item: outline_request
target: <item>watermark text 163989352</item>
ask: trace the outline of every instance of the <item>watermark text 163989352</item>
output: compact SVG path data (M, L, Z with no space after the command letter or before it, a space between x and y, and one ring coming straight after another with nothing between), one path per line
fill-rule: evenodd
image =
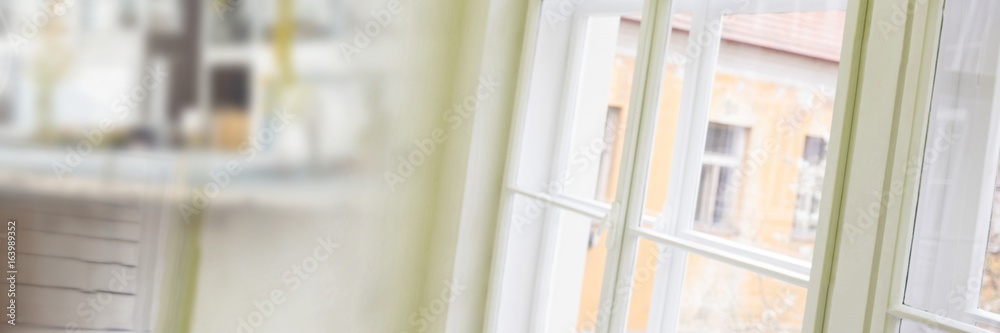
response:
M16 284L17 280L16 251L16 220L9 220L7 224L7 280L9 285L7 291L8 303L6 307L7 324L11 325L16 325L16 296L17 288Z

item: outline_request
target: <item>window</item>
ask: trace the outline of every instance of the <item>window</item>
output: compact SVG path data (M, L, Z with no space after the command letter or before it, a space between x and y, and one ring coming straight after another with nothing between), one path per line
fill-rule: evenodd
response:
M800 331L806 322L813 240L793 237L798 208L818 217L817 207L799 207L803 163L820 168L825 162L826 141L802 143L803 137L829 138L835 123L834 107L847 2L839 0L733 1L594 0L583 2L540 1L541 19L529 45L532 61L517 115L505 184L501 225L486 332L603 332ZM808 190L817 199L824 180L821 172Z
M695 213L695 220L697 225L708 230L720 232L732 231L732 219L736 218L735 214L738 191L735 177L742 163L743 157L746 128L710 123L706 140L705 155L700 180L697 207Z
M576 19L554 6L546 9L546 19L540 20L540 29L551 32L549 42L539 41L535 64L541 69L573 69L567 74L574 79L552 81L547 84L533 83L531 98L522 115L523 134L507 169L518 169L517 176L507 176L504 218L508 225L502 260L504 274L495 285L503 294L491 312L495 320L492 332L593 331L609 314L602 306L602 287L608 283L604 273L617 253L610 250L618 241L612 238L608 215L619 193L626 129L638 43L641 3L618 2L627 14L606 14L590 16L585 20ZM561 78L560 74L548 73L539 80ZM585 5L600 5L605 1L599 0ZM575 92L567 95L562 93L566 88Z
M577 237L562 224L542 222L534 231L502 235L487 331L666 332L1000 332L1000 81L1000 2L967 0L872 1L610 1L594 0L572 7L565 24L540 26L529 88L518 121L510 163L518 169L508 174L503 225L518 225L516 197L537 198L540 216L569 211L589 217L579 228L596 229L597 246L568 250L559 245ZM619 108L624 125L601 169L603 195L591 200L593 187L530 187L564 174L571 161L557 159L579 142L577 132L594 133L609 107ZM577 263L571 274L553 269L550 252ZM542 13L558 11L560 2L544 2Z
M993 1L950 0L925 2L914 7L903 23L907 28L892 33L876 30L872 35L881 56L867 58L860 76L857 110L888 110L892 112L855 112L853 145L845 173L851 175L844 185L836 252L840 259L832 267L824 330L835 332L1000 332L1000 314L995 306L996 253L993 240L997 199L998 169L1000 165L1000 97L997 72L1000 67L1000 3ZM868 15L878 19L896 11L891 3L873 2Z
M826 167L826 140L818 137L806 136L801 162L799 162L799 179L796 185L797 195L795 210L793 235L810 235L814 233L818 224L823 181Z
M613 200L614 196L614 188L615 182L611 180L612 174L612 170L618 166L614 162L621 155L620 144L608 144L602 151L600 160L599 173L594 199L605 202L609 202ZM605 143L617 143L624 134L621 130L624 126L624 121L620 107L612 106L608 108L607 119L605 123L603 139Z
M984 49L982 45L996 45L1000 40L1000 22L995 15L975 15L970 12L1000 12L1000 5L993 2L955 1L953 6L946 7L941 31L938 61L927 122L926 136L922 161L914 164L914 174L919 174L919 188L909 255L908 271L902 302L904 306L939 317L1000 332L1000 312L996 307L995 252L990 249L990 230L996 208L998 163L1000 156L1000 94L992 89L980 89L963 83L974 81L992 86L997 83L995 74L1000 62L1000 49ZM920 325L901 325L902 332L917 332ZM988 33L969 34L967 29L986 27Z

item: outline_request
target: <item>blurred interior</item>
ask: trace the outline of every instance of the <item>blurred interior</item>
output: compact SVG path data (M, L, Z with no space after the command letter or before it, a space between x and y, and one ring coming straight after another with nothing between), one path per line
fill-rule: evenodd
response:
M19 332L180 332L261 331L260 314L266 315L266 328L298 332L326 330L373 331L393 323L375 323L364 301L378 304L393 291L376 277L392 262L371 261L382 253L363 237L343 237L382 227L366 217L371 201L386 196L380 173L385 157L386 68L366 65L365 59L383 54L374 43L349 65L339 47L355 36L349 29L372 21L367 4L352 5L343 0L58 0L0 2L3 38L0 47L0 214L20 222L18 255L23 266L19 284ZM254 307L278 289L288 292L283 311ZM305 259L316 265L318 258L331 258L293 278L282 274ZM348 248L356 255L309 256L315 249ZM383 44L390 44L393 32L386 28Z

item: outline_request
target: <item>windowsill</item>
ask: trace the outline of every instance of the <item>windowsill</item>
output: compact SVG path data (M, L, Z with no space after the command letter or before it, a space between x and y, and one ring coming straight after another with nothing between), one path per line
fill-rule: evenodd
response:
M182 169L187 172L191 170L223 170L225 163L234 159L235 153L153 151L142 155L124 154L114 151L94 151L62 178L50 168L51 161L66 161L66 153L50 147L20 146L0 148L0 190L41 195L71 195L123 199L135 194L129 184L141 183L147 186L143 188L150 193L162 193L164 198L180 202L189 198L194 189L214 182L208 171L200 172L186 179L184 192L170 191L173 178ZM232 177L231 181L219 195L212 199L211 207L217 209L232 208L239 209L248 205L269 206L285 208L307 208L326 204L332 200L341 200L351 196L350 191L344 190L359 186L356 179L335 174L312 178L301 177L304 170L290 169L283 174L277 157L261 155L256 163L245 163L239 177ZM136 160L150 164L150 171L132 166ZM180 163L181 157L195 161L185 165Z

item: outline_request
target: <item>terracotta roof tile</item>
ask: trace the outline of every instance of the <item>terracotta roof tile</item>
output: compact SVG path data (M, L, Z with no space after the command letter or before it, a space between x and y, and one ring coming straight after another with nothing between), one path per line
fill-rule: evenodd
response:
M775 13L759 14L741 14L727 16L723 21L722 37L726 40L837 62L839 61L846 13L841 11L820 12ZM675 15L673 19L674 29L689 30L691 22L689 15Z

